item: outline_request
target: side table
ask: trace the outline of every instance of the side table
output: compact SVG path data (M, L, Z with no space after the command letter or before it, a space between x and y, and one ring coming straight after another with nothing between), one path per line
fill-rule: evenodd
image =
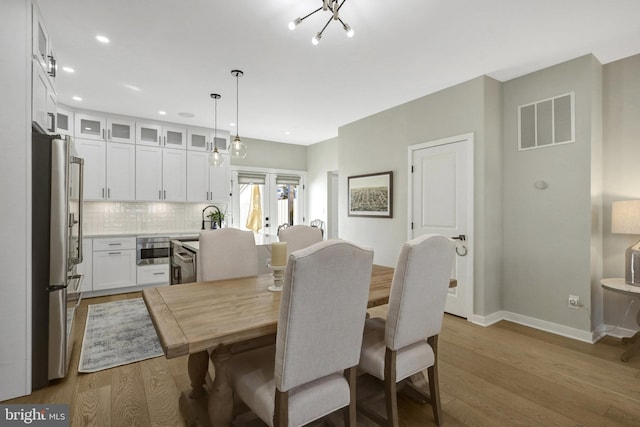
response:
M603 289L613 292L640 299L640 286L627 285L624 278L609 278L607 279L602 279L601 282ZM626 344L630 343L631 347L621 355L620 360L626 363L632 356L640 351L640 330L631 337L627 338L622 338L622 342ZM640 327L640 312L639 310L636 320L637 323Z

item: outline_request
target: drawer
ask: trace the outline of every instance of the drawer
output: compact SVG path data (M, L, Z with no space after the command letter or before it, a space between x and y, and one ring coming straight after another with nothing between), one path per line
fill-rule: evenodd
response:
M118 250L136 250L136 237L115 237L113 238L93 238L93 251Z
M141 266L137 267L137 285L156 284L170 284L169 264L161 264L157 265Z

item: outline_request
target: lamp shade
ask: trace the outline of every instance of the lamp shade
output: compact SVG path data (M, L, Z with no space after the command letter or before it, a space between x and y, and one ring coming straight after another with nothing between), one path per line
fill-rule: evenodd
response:
M640 234L640 200L632 200L628 201L621 201L613 202L612 209L612 220L611 229L612 233L621 234Z

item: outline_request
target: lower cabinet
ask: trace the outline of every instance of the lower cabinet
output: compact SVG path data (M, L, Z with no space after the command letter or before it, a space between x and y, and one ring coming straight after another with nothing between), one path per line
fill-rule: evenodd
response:
M163 284L170 284L169 268L169 264L160 264L156 265L137 266L137 285Z
M136 285L136 251L135 249L136 241L135 237L125 238L97 238L93 240L93 291L116 288L128 287Z

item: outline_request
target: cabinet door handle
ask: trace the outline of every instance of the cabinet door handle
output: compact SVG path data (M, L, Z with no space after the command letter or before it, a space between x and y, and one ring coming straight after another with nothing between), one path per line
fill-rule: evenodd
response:
M166 136L163 136L163 145L166 146Z
M103 140L106 139L105 136L105 129L102 129L102 138Z
M156 273L152 273L155 275L165 275L165 272L154 272Z
M163 199L162 198L162 190L159 190L159 200Z
M56 131L55 126L55 114L50 112L48 112L47 115L49 116L50 120L50 125L51 125L48 131L53 132L55 132Z
M163 199L166 200L166 190L164 190L163 193Z
M161 146L162 144L162 138L159 134L158 139L158 145Z
M105 188L102 188L102 197L104 200L105 196Z
M107 191L107 198L110 199L110 188L108 188Z
M49 68L48 72L49 76L54 77L55 79L56 75L57 67L57 62L55 58L52 56L50 55L48 56L49 60Z
M121 255L121 252L110 252L107 254L112 255Z
M121 243L110 243L107 245L112 246L120 246L123 244Z
M107 138L110 142L111 140L111 129L108 129L107 132Z

